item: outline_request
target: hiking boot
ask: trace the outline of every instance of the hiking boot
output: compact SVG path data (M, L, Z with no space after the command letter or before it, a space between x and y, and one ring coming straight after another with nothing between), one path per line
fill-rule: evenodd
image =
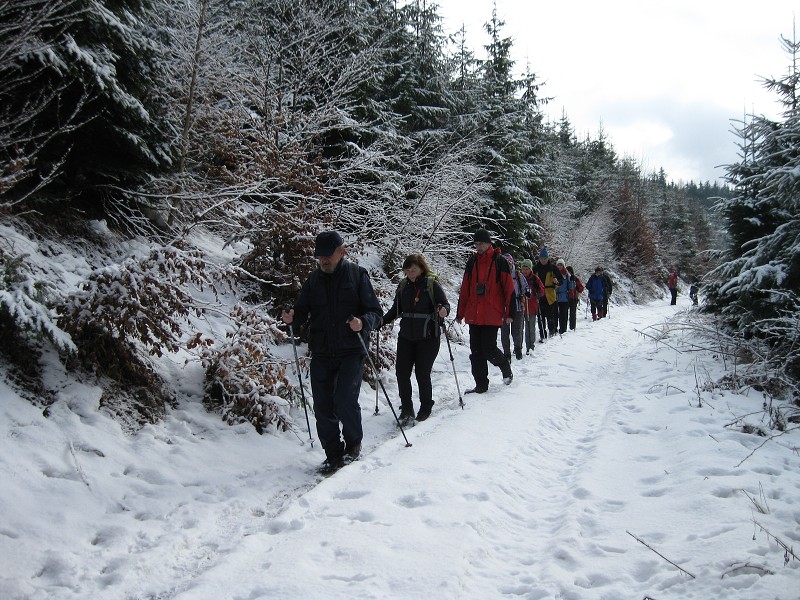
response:
M487 392L488 391L488 387L476 386L475 387L465 390L465 394L469 394L473 393L482 394Z
M416 420L421 422L426 420L430 416L431 412L431 407L421 407L416 416Z
M344 466L344 461L341 455L329 455L319 468L320 473L332 473Z
M403 407L401 407L401 411L398 418L401 420L412 418L413 420L414 416L413 408Z
M504 376L502 381L504 385L509 385L512 383L513 379L513 374L510 373L508 376Z
M522 358L522 352L521 348L515 350L515 357L517 360L521 360Z
M344 454L344 460L351 462L355 460L360 456L361 448L361 443L355 443L346 447Z

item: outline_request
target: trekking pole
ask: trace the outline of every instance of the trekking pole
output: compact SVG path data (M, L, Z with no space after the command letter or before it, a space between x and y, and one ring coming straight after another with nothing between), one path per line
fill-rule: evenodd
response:
M547 325L544 321L541 308L542 308L541 304L544 299L540 299L537 311L537 322L541 341L544 342L547 337Z
M378 382L383 392L387 402L394 416L404 438L406 443L406 447L411 447L412 445L409 441L396 412L389 398L389 396L382 382L379 378ZM365 352L365 354L374 371L375 369L375 365L369 353L363 338L359 332L355 332ZM351 315L347 318L347 324L355 318L355 317Z
M457 389L459 400L459 404L463 411L463 409L465 404L460 391L460 387L458 382L454 360L454 356L452 350L444 319L440 319L440 325L444 333L446 339L452 367L455 381Z
M376 383L375 387L376 393L375 410L374 414L375 416L379 415L379 408L378 404L379 396L379 387L377 382L380 378L380 372L375 370ZM376 332L376 364L380 365L380 356L379 352L380 342L380 333L378 329Z
M297 371L298 381L300 386L302 402L305 414L309 436L309 441L313 449L314 441L311 432L306 400L304 392L304 388L301 374L300 365L294 333L292 324L288 324L289 329Z

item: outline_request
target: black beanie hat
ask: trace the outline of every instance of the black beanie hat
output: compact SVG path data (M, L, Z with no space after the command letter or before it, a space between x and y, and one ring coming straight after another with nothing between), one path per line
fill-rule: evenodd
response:
M479 229L474 233L473 238L473 242L478 242L491 243L491 237L488 231L484 229Z

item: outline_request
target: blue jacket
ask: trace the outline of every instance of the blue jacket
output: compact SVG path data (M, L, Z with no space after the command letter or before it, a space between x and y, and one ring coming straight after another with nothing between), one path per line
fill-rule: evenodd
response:
M589 277L589 278L586 284L587 291L590 299L595 300L605 300L608 294L606 278L603 276L598 276L594 274Z
M574 278L568 273L560 273L563 279L561 284L557 286L556 290L557 294L557 301L560 303L565 303L569 302L569 291L575 289L576 285Z

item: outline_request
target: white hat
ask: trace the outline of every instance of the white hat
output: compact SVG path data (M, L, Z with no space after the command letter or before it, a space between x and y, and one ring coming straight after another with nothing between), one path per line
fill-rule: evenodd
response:
M557 265L564 266L565 264L564 260L560 258L559 258L556 263Z

